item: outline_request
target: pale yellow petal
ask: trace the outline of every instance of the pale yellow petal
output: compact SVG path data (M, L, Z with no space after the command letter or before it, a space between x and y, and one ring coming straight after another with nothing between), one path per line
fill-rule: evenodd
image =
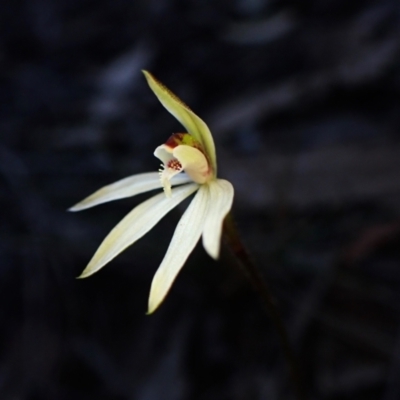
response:
M168 198L162 193L155 196L140 204L136 207L119 222L103 241L86 268L82 273L79 278L87 277L93 274L99 270L116 256L143 236L149 231L171 210L195 191L199 186L195 184L189 184L172 189L172 196Z
M80 211L101 204L115 200L131 197L145 192L160 188L162 188L160 181L159 172L150 172L135 175L128 177L101 188L94 193L75 205L68 210L71 211ZM181 175L174 177L171 182L172 185L177 185L189 182L192 180L186 175L181 173Z
M208 182L210 193L210 203L204 225L203 232L203 245L208 254L215 259L219 257L221 237L224 219L230 210L231 209L234 195L234 190L232 184L225 180L219 179Z
M198 192L185 212L178 224L166 254L153 279L150 292L148 308L148 314L154 312L164 299L175 279L185 262L197 243L201 235L209 201L209 191L207 185L204 185L199 188Z
M202 152L196 148L186 145L179 145L173 149L173 156L179 161L187 175L196 183L203 183L207 181L210 177L211 172L206 158Z
M149 85L152 90L164 107L179 121L196 140L199 141L205 150L212 164L214 174L216 174L217 167L216 164L216 155L214 142L210 130L204 121L199 117L185 104L164 85L155 78L152 74L147 71L143 71Z

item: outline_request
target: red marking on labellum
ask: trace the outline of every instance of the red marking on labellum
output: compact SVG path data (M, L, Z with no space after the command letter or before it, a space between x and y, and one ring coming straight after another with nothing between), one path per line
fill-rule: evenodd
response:
M180 162L176 159L172 159L174 160L170 160L167 164L167 168L172 169L178 171L182 170L182 166Z
M183 135L184 137L185 133L176 133L169 137L165 144L167 146L173 149L182 143Z

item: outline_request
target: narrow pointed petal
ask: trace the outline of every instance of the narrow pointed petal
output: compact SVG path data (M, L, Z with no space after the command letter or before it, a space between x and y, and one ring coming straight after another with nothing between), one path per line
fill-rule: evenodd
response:
M153 313L158 307L164 299L179 272L200 238L203 228L204 219L206 215L209 201L209 191L207 185L200 186L198 192L185 212L177 226L166 254L153 279L150 292L148 310L148 314Z
M219 179L208 182L210 193L210 203L204 225L203 232L203 245L208 254L215 259L219 257L221 237L224 219L230 210L231 209L234 195L234 190L232 184L225 180Z
M213 169L214 174L216 174L216 155L214 142L210 130L204 121L199 117L184 103L174 94L160 82L151 74L147 71L143 71L149 85L152 90L164 107L180 122L195 139L201 143L210 159Z
M173 189L171 198L168 198L162 193L154 196L136 207L113 228L113 229L103 241L86 268L82 273L79 278L87 277L93 274L99 270L116 256L143 236L149 231L171 210L195 191L199 186L195 184L189 184Z
M68 210L71 211L80 211L101 204L115 200L130 197L156 189L161 188L160 177L158 172L150 172L135 175L128 177L113 183L102 188L75 205ZM191 182L191 180L186 174L180 174L172 179L171 184L176 185Z

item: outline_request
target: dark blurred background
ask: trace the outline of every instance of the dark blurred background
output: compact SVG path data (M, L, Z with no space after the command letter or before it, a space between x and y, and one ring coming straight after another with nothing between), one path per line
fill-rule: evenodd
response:
M234 211L241 234L276 298L301 366L303 384L310 399L400 399L400 5L398 0L349 1L345 0L51 0L2 0L0 6L0 203L2 211L0 229L0 400L181 400L293 399L293 391L276 331L251 287L238 271L228 250L224 248L220 262L211 261L200 245L188 260L165 303L152 317L145 314L150 282L164 254L184 206L172 211L156 228L91 279L76 280L104 236L131 209L149 194L100 206L78 214L66 213L67 208L102 186L132 174L159 169L159 162L151 153L173 133L183 131L178 122L164 110L146 84L140 69L149 69L209 124L217 144L220 176L229 179L236 188Z

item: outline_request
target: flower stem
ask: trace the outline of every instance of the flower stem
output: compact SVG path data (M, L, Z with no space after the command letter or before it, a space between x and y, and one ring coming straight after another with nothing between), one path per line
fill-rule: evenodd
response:
M261 298L266 309L271 318L274 325L278 333L287 363L296 396L300 400L304 400L306 397L302 387L299 369L297 361L288 339L288 335L274 299L263 277L246 250L240 238L234 220L230 212L224 220L224 227L223 234L226 242L239 261L240 268Z

